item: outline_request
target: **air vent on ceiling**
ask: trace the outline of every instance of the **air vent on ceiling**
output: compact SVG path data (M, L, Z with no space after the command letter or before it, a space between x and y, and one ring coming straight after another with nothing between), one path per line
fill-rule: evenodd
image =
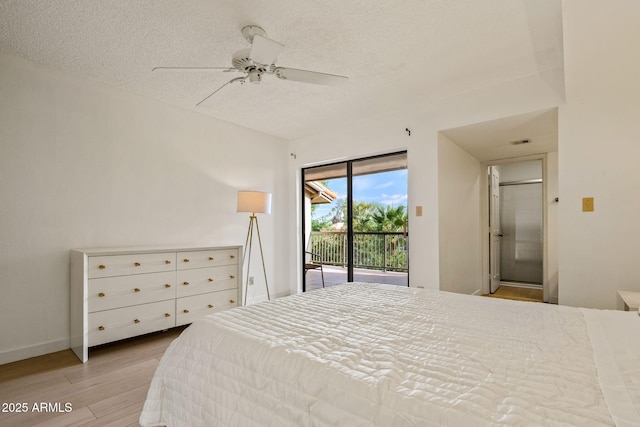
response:
M521 139L523 140L519 140L511 141L510 144L514 145L518 145L531 143L531 140L529 139Z

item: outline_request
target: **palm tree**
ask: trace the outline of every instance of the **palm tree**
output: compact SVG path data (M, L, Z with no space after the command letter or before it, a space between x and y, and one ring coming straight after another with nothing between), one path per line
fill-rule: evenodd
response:
M376 230L376 225L372 219L372 214L377 205L378 204L372 203L360 202L354 201L352 208L353 230L357 232L364 232ZM334 206L331 212L332 216L331 222L334 224L344 224L347 219L347 206L346 199L339 199L334 202Z
M402 231L405 223L408 217L408 215L404 205L394 207L390 205L385 206L377 206L376 210L372 213L372 218L376 226L377 231L395 232Z

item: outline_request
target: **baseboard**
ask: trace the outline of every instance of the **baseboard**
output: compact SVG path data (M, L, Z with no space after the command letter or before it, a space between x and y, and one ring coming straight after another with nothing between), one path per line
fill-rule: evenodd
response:
M47 354L68 349L70 348L70 343L69 338L63 338L65 339L54 340L47 342L19 348L15 349L0 351L0 365Z
M482 290L480 289L476 289L478 290L474 291L471 295L477 296L482 295Z
M247 305L251 305L263 302L268 301L266 294L257 297L253 297L247 298ZM271 300L284 297L291 295L292 294L288 291L283 291L285 292L281 292L274 294L272 293L270 294Z
M549 297L548 299L548 303L552 304L556 304L557 306L558 302L558 297L556 296L554 297Z

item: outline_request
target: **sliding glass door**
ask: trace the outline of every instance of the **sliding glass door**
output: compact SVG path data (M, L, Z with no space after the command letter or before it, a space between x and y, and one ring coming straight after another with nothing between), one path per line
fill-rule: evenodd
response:
M329 284L349 282L348 229L350 223L348 219L347 194L348 179L347 162L323 166L303 169L302 178L304 185L304 201L302 209L303 221L303 240L304 244L303 265L304 269L303 286L303 291L322 287Z
M302 261L304 268L303 291L354 281L362 282L385 283L408 286L407 152L359 159L303 169L301 178L304 185L304 203L302 208L304 253Z

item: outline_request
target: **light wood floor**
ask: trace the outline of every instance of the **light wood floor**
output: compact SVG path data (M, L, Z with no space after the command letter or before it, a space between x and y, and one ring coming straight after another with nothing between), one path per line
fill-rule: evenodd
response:
M525 288L510 286L500 286L494 293L489 295L483 293L483 296L498 298L517 300L524 301L539 302L543 302L543 293L542 289L529 288Z
M54 353L0 366L0 416L0 425L4 427L15 426L112 426L116 427L139 426L138 421L150 382L161 357L170 343L185 328L175 328L168 331L91 349L88 362L83 365L70 350ZM66 403L71 403L72 411L67 413L61 412L45 413L32 411L33 405L41 402L54 404L59 403L63 411ZM6 413L8 403L27 403L28 409L27 413Z

